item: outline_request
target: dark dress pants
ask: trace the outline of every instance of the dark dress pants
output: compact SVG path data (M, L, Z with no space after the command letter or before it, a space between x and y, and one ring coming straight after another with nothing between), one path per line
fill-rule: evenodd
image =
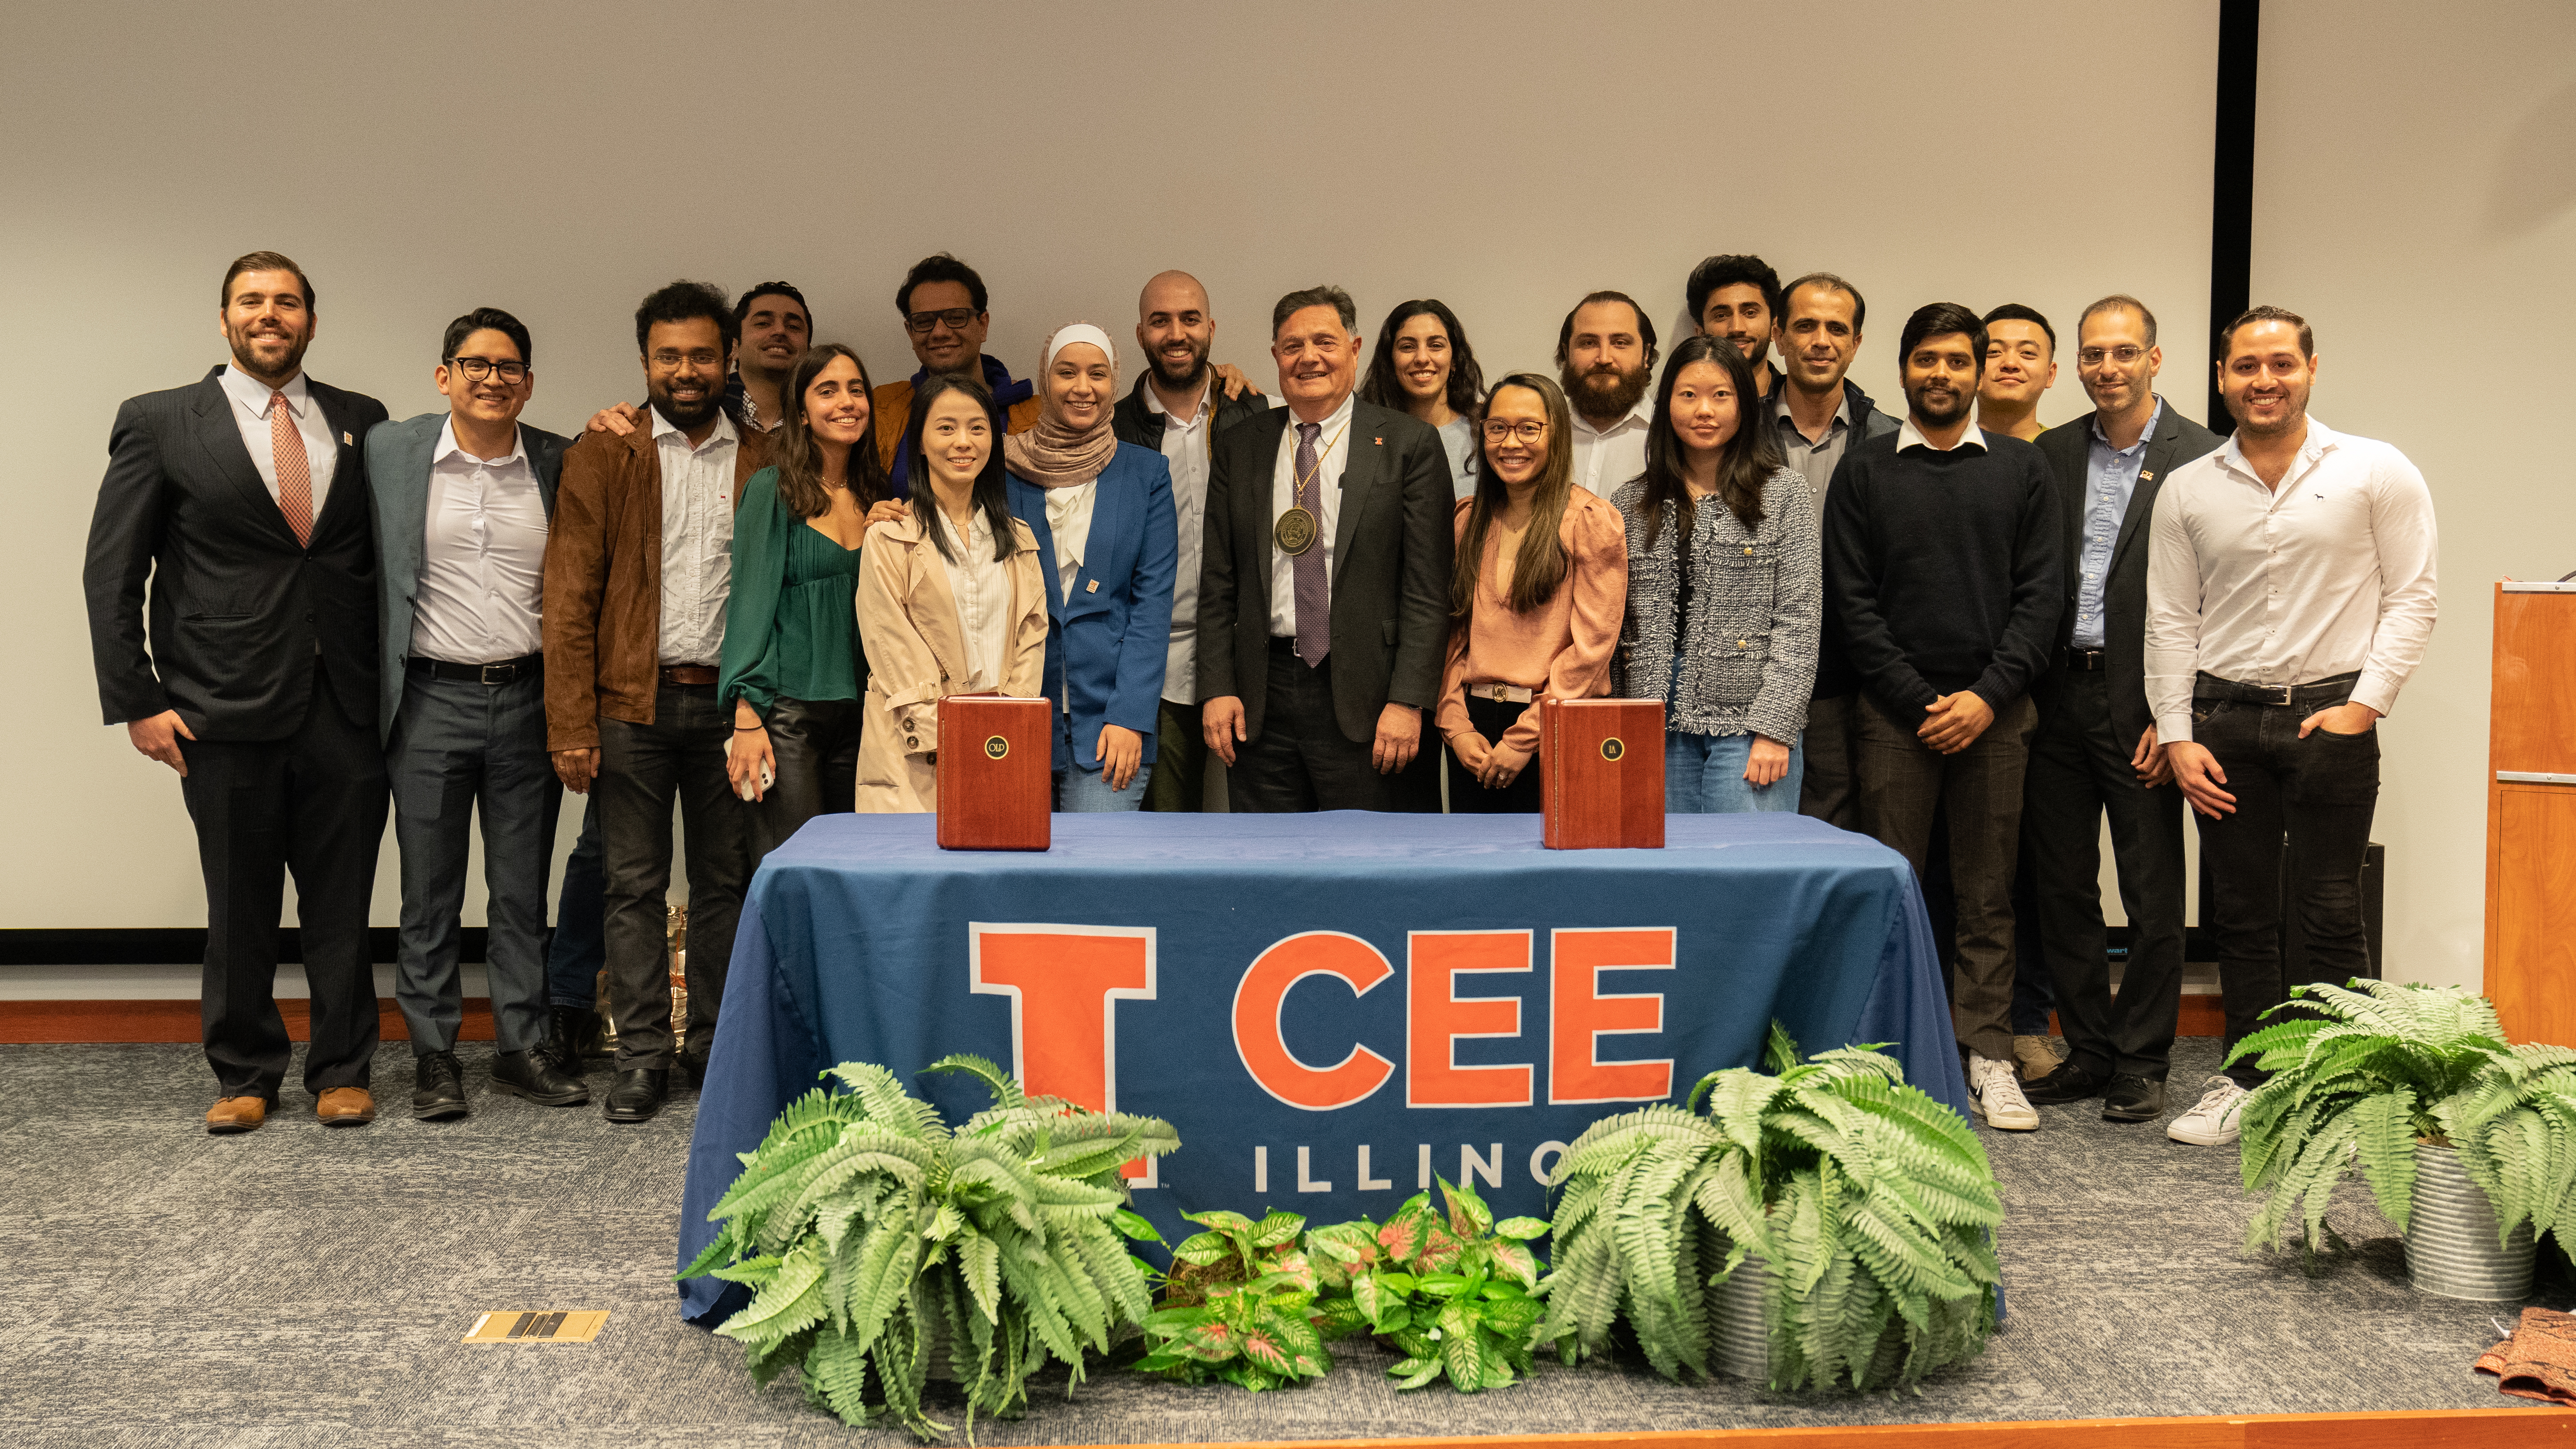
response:
M1863 708L1861 695L1855 693L1832 698L1817 698L1810 701L1807 724L1801 740L1800 813L1841 829L1862 831L1855 788L1856 773L1855 746L1858 715Z
M461 1021L460 918L469 868L472 818L480 811L487 900L487 966L497 1043L503 1052L539 1046L548 1031L545 938L546 891L562 789L546 749L543 675L533 672L508 683L408 677L387 754L403 888L395 989L416 1056L453 1049Z
M312 694L301 725L286 739L257 741L177 740L189 771L180 782L197 837L209 908L201 997L205 1052L224 1096L259 1096L274 1104L291 1060L292 1045L273 996L286 875L294 876L303 967L311 990L310 1036L302 1081L311 1092L366 1085L380 1027L366 926L388 805L384 757L373 721L353 723L336 703L317 659Z
M1510 785L1498 790L1485 787L1462 764L1435 744L1442 764L1449 774L1450 813L1541 813L1544 807L1539 757L1533 753ZM1469 721L1490 746L1516 724L1528 705L1471 697L1465 700Z
M2235 797L2235 812L2216 819L2196 814L2212 899L2204 909L2214 929L2226 1018L2226 1051L2264 1024L2260 1013L2288 998L2279 939L2284 895L2299 912L2310 977L2338 985L2369 972L2360 883L2379 783L2380 748L2375 728L2358 735L2334 735L2319 727L2302 740L2298 730L2305 717L2347 701L2338 697L2293 708L2231 701L2194 700L2194 735L2227 775L2222 788ZM2263 1077L2248 1060L2226 1069L2242 1085L2255 1086ZM2300 874L2284 881L2285 857Z
M1206 770L1210 756L1202 726L1202 712L1196 704L1179 704L1167 699L1158 703L1157 753L1141 809L1165 812L1199 812L1204 809Z
M1991 1061L2013 1061L2009 1016L2015 959L2012 890L2019 838L2024 774L2037 712L2026 694L2005 704L1985 731L1959 754L1940 755L1915 736L1919 723L1896 720L1875 698L1863 698L1856 736L1858 806L1866 832L1903 854L1923 880L1936 810L1946 816L1955 914L1956 961L1953 968L1952 1013L1958 1043Z
M667 894L673 849L671 819L676 797L685 835L689 884L686 972L690 1050L701 1054L712 1039L749 868L745 812L726 775L724 748L732 732L731 712L717 709L715 685L661 685L654 724L600 719L603 776L593 785L602 819L607 964L618 1031L616 1069L663 1069L672 1065L671 998L667 949Z
M1295 653L1292 640L1274 637L1270 651L1264 721L1258 737L1238 747L1237 764L1228 775L1229 809L1239 813L1289 813L1347 809L1387 811L1395 808L1396 793L1390 777L1378 774L1371 761L1373 741L1352 741L1343 734L1335 718L1330 658L1310 669ZM1439 748L1426 726L1422 747L1435 751Z
M2171 783L2150 789L2139 783L2131 763L2137 740L2120 738L2111 720L2106 673L2064 670L2054 677L2026 770L2022 855L2032 875L2040 941L2071 1060L2089 1072L2165 1079L2176 1028L2183 971L2185 878L2182 792ZM2131 943L2116 996L2111 989L2100 889L2100 833L2106 813Z
M775 759L775 781L762 800L747 807L752 864L760 860L818 814L853 812L855 801L855 763L860 741L863 707L857 699L808 702L783 698L775 699L765 721Z
M567 860L556 908L557 925L549 941L547 965L548 998L552 1006L590 1009L595 1003L599 976L604 964L604 880L598 795L595 789L585 797L581 830Z

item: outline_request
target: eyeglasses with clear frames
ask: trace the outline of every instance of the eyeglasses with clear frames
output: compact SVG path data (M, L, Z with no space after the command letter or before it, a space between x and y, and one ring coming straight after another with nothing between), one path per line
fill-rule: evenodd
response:
M906 318L907 331L915 335L927 335L943 322L952 332L958 332L973 322L978 313L972 308L961 307L911 313Z
M1536 443L1546 436L1547 425L1542 422L1525 420L1517 423L1496 419L1486 421L1482 427L1482 434L1487 441L1497 443L1515 437L1525 444Z
M2089 367L2098 366L2107 359L2124 366L2133 365L2145 355L2146 349L2133 345L2124 344L2113 348L2089 347L2079 350L2077 356L2080 366Z
M448 365L460 371L467 380L479 382L496 372L504 383L514 386L525 381L532 370L525 362L514 360L497 361L477 356L457 356L446 359Z

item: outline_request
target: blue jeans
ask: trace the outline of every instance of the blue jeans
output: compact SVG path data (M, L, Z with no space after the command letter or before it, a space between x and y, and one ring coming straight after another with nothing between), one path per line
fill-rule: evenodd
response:
M1062 813L1093 813L1137 810L1141 808L1155 766L1149 763L1141 765L1124 790L1112 790L1106 785L1106 770L1085 770L1078 768L1054 774L1055 811Z
M1787 771L1778 781L1758 788L1744 779L1754 735L1750 733L1716 736L1674 731L1666 735L1667 813L1727 813L1794 812L1798 809L1804 757L1799 743L1790 744Z

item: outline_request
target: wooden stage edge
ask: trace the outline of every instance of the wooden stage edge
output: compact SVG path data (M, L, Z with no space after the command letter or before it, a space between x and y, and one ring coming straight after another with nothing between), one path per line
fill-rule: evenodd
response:
M2535 1405L2526 1408L1956 1423L1722 1430L1634 1434L1621 1433L1311 1441L1134 1446L1129 1449L1504 1449L1734 1449L1738 1445L1774 1449L1832 1449L1856 1443L1899 1449L1927 1446L1985 1449L2253 1449L2468 1449L2472 1446L2576 1446L2576 1412Z

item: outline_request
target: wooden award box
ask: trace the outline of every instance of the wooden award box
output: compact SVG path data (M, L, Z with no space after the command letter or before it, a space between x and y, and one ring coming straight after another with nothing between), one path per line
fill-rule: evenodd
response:
M1662 848L1665 843L1664 705L1658 700L1590 699L1542 701L1540 760L1544 806L1543 844L1552 849L1615 848Z
M1015 698L992 695L943 696L938 705L939 745L937 764L936 842L941 848L968 850L1048 850L1050 843L1052 701L1041 698Z

